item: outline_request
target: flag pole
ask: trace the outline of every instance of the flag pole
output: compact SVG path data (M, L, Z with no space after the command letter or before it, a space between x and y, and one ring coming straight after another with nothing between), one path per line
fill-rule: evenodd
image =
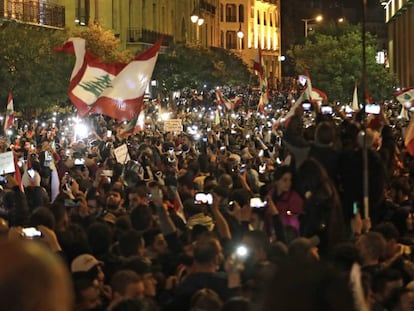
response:
M366 104L366 98L363 101L362 121L363 139L363 198L364 216L365 220L369 218L369 198L368 161L368 157L366 127L367 123L365 110ZM362 63L362 84L364 92L364 96L366 97L368 93L367 88L367 83L366 60L366 12L367 0L362 0Z

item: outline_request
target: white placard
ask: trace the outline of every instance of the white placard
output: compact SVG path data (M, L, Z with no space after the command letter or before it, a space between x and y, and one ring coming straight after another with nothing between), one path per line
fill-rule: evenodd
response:
M14 159L12 150L8 152L2 153L0 155L0 174L4 174L13 173L15 172Z
M128 149L126 144L124 144L114 149L114 154L117 161L118 162L123 164L129 161L130 159L129 152L128 154Z
M164 121L164 132L182 132L183 128L181 119L170 119Z

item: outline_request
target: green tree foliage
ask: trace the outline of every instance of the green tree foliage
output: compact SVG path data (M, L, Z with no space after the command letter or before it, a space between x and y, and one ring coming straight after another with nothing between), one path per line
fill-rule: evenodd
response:
M327 26L318 28L318 31L307 39L303 45L295 45L292 49L288 51L288 55L295 60L297 74L303 74L309 72L313 86L325 92L328 96L329 101L351 102L355 80L359 83L359 95L361 101L363 94L361 85L362 77L362 37L360 27L347 24L345 25L328 24ZM393 88L396 84L396 78L382 65L376 63L375 55L377 50L375 37L367 33L366 36L366 56L367 88L374 100L381 101L392 97Z
M120 39L116 38L113 32L108 29L104 29L104 27L98 23L91 23L86 27L82 27L74 30L72 36L76 37L80 37L86 40L86 49L90 51L93 54L99 57L102 61L107 62L117 62L126 63L130 61L134 56L131 50L121 50L121 43Z
M234 86L247 84L249 79L250 74L246 65L236 56L223 49L207 49L193 48L180 45L181 46L174 46L169 54L163 54L159 55L154 71L153 78L158 80L164 91L172 91L190 87L193 88L202 88L205 84L209 89L219 85L225 85Z
M27 117L37 109L43 109L51 106L55 104L59 101L66 101L67 97L67 91L72 63L67 56L59 56L53 51L53 47L62 43L65 36L64 32L39 27L27 26L13 22L5 22L0 30L0 40L2 43L0 46L0 106L4 107L1 111L5 110L6 99L9 92L13 93L14 105L16 111L24 111Z

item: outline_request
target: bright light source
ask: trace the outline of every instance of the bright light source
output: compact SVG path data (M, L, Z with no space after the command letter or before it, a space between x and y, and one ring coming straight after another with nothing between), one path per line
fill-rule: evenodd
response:
M164 121L169 119L170 115L169 112L166 112L161 115L161 119Z
M75 123L74 129L75 133L75 137L79 138L80 139L86 138L88 135L88 129L86 125L82 123L77 123L76 125Z

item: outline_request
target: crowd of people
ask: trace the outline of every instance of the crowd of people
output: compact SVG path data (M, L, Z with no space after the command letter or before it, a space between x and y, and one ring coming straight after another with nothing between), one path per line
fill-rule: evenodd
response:
M402 128L391 120L384 108L378 115L365 116L361 111L348 115L333 104L333 113L323 114L318 104L310 103L310 111L299 106L289 119L275 127L275 121L287 100L279 104L280 94L276 94L264 113L258 113L247 98L234 111L224 112L215 105L195 98L182 97L172 105L146 105L145 112L147 116L139 132L127 133L112 119L95 115L83 120L55 114L45 119L19 120L0 144L1 152L11 150L18 161L19 174L7 174L1 177L0 235L0 305L7 310L109 310L177 311L258 310L374 310L405 311L414 309L414 282L413 162L402 144ZM182 120L182 131L167 132L163 130L160 110L169 111L169 118ZM367 145L369 197L365 201L363 146ZM88 128L82 135L73 130L72 123L81 122Z

